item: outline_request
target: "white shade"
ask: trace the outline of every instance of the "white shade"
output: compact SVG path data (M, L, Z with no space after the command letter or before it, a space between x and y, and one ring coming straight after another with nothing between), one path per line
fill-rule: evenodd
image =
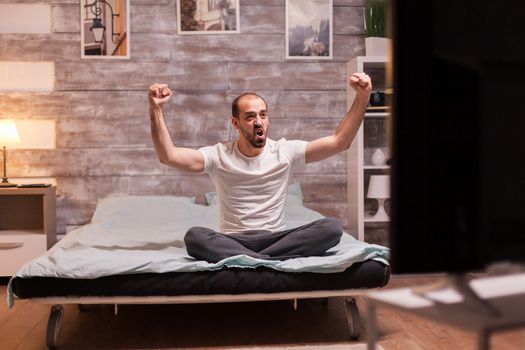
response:
M16 143L20 143L20 139L18 131L16 125L14 121L10 119L0 120L0 145L12 144Z
M390 175L371 175L369 184L368 189L367 198L390 198Z
M98 27L96 28L92 28L92 30L95 42L98 43L102 43L103 39L104 32L104 28L102 27Z

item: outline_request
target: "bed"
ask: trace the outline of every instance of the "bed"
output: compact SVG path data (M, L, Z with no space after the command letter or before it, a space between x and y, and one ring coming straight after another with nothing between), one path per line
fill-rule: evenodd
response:
M64 304L114 304L116 313L118 304L197 303L256 301L290 299L297 306L297 299L343 297L347 305L349 336L358 339L360 332L359 313L354 297L372 288L378 288L387 284L390 276L387 248L362 242L345 233L339 244L328 251L326 256L299 258L282 261L258 259L242 255L231 257L215 263L196 260L187 255L183 241L184 232L192 226L205 226L218 229L219 211L213 193L208 193L208 205L197 204L194 198L174 196L127 196L109 197L99 201L91 222L67 234L46 253L22 266L10 280L8 286L8 308L12 307L16 299L29 299L34 302L52 305L47 328L46 342L49 348L57 347ZM321 218L321 214L305 207L299 185L290 185L286 205L286 227L293 227Z

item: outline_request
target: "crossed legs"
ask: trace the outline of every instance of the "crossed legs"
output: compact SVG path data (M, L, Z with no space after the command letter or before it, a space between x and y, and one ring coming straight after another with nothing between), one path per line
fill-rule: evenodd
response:
M225 234L203 227L193 227L188 230L184 238L188 254L197 259L214 263L228 257L242 254L257 258L269 260L284 260L295 257L316 256L324 255L326 251L337 244L340 240L342 233L341 223L335 218L327 217L296 228L275 232L263 230L244 231L239 233Z

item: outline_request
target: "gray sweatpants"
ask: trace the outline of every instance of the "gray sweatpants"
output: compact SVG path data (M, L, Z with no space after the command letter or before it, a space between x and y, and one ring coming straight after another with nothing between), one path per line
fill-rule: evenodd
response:
M228 257L242 254L257 258L272 260L285 260L290 258L310 256L323 256L327 250L334 246L339 242L342 235L342 227L338 219L331 217L327 217L302 226L277 232L272 232L265 230L253 230L236 233L225 234L203 227L193 227L188 230L184 238L188 254L197 259L214 263Z

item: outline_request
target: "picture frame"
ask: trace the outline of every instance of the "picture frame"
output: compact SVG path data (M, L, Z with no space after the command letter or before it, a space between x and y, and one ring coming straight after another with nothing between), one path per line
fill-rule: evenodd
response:
M130 0L80 0L81 55L81 59L130 59Z
M286 59L333 59L333 0L286 0L286 13L285 17L286 35Z
M235 34L240 33L240 25L239 0L177 0L177 24L178 34L184 35L203 34Z

